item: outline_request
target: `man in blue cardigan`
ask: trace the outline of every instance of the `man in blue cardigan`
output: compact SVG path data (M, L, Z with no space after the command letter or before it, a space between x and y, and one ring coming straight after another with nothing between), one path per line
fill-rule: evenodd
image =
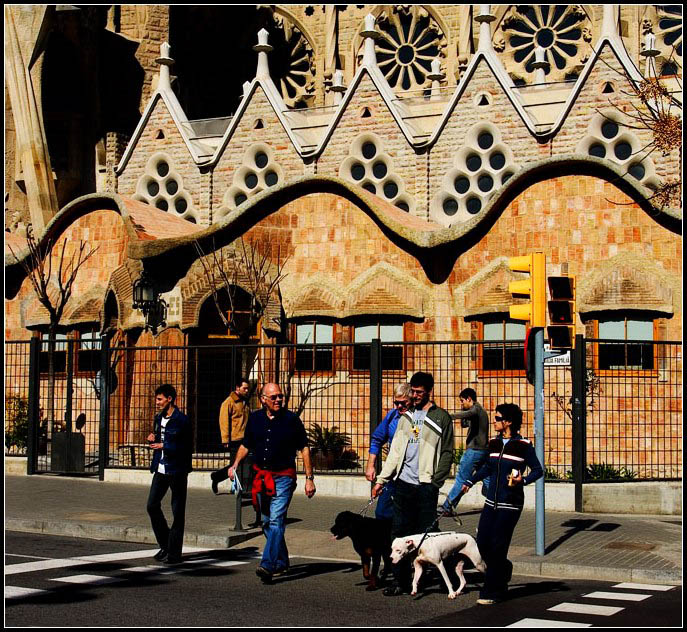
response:
M175 387L164 383L155 390L155 405L158 412L155 417L153 432L149 434L148 440L153 451L153 456L150 469L153 475L147 506L147 510L160 550L153 558L171 566L180 563L183 543L188 474L192 468L192 432L190 420L175 404L177 394ZM170 529L161 507L161 501L171 488L171 503L173 522Z

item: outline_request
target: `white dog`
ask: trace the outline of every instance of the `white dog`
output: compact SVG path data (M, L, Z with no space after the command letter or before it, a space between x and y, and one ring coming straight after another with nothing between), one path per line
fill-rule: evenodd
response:
M470 559L476 568L482 572L486 572L486 565L482 559L475 539L467 534L454 532L428 533L414 559L414 573L411 595L417 595L418 583L423 571L423 564L434 564L439 570L449 591L448 598L453 600L460 594L467 583L463 573L464 560L462 559L457 563L456 570L460 583L458 590L454 591L443 562L450 555L458 553ZM417 549L417 545L422 541L424 534L415 535L396 538L392 543L391 556L392 561L395 565L403 558Z

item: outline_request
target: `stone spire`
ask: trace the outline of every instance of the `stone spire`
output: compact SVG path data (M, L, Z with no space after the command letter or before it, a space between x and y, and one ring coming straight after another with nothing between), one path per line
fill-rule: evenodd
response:
M610 4L604 4L603 6L602 37L617 38L618 36L616 13L616 5Z
M432 81L431 93L430 100L434 101L440 99L440 81L446 76L441 71L441 61L436 57L431 63L431 73L426 76Z
M655 59L661 52L656 47L656 36L652 33L647 33L645 36L645 41L643 50L639 53L645 58L645 78L657 77L657 73Z
M170 46L167 42L163 42L160 47L161 54L155 61L160 65L158 85L157 88L158 91L171 91L170 66L174 64L174 60L170 56Z
M546 50L540 46L535 47L535 61L532 65L535 70L535 78L534 82L540 87L545 87L546 79L546 70L550 68L550 64L546 58Z
M334 92L334 104L337 105L341 103L343 99L343 95L346 90L346 88L343 83L343 72L340 68L334 71L332 79L331 91Z
M496 17L490 13L490 5L482 4L484 5L480 5L480 14L475 18L478 23L480 23L480 28L478 50L483 51L493 51L493 47L491 39L491 30L490 23L496 19Z
M258 60L256 78L265 79L270 78L268 59L268 53L272 51L273 47L268 44L268 38L269 36L268 31L263 28L258 33L258 44L252 48L258 53Z
M365 27L361 34L365 39L362 64L369 67L372 66L377 66L377 63L375 47L375 40L379 38L381 34L375 29L376 18L370 13L365 18Z

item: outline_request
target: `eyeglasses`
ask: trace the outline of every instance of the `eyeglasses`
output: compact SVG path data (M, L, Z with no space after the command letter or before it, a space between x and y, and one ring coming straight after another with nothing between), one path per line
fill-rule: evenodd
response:
M264 396L265 398L270 400L273 401L280 399L284 399L284 395L282 394L276 394L274 395Z
M396 406L400 406L407 407L409 406L409 402L406 400L398 400L400 401L395 401L392 403Z

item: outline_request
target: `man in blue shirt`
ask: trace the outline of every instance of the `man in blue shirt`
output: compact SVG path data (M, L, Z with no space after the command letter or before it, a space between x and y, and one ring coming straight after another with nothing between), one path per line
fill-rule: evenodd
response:
M285 538L286 515L296 486L296 453L301 452L306 475L305 494L311 499L316 492L306 432L302 422L298 416L284 407L284 396L278 384L268 383L263 386L260 396L263 408L252 413L248 420L244 437L229 472L229 478L233 480L237 467L250 451L253 455L255 475L252 491L254 506L260 506L262 513L262 526L266 541L261 562L255 573L267 584L275 576L288 572L289 558Z
M192 468L192 432L190 420L176 406L177 391L171 384L163 384L155 390L155 405L158 413L155 417L153 432L148 435L149 446L154 450L150 470L153 475L147 506L153 530L161 550L153 558L166 564L179 564L181 559L184 532L188 474ZM170 528L161 509L161 501L170 488L173 522Z
M365 473L366 479L372 483L376 478L376 459L385 443L391 444L400 416L410 408L410 385L406 383L399 383L394 390L394 408L388 412L372 434L368 461ZM396 483L392 480L386 484L379 495L375 512L375 518L391 520L393 516L393 494Z

